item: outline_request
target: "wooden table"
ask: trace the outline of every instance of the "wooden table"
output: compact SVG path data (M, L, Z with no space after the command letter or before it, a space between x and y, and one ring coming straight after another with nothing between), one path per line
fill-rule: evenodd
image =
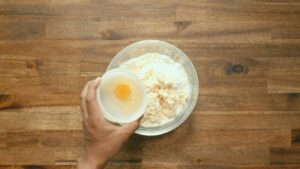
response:
M300 0L244 0L240 1L218 0L205 1L195 0L186 1L182 0L67 0L0 0L0 161L1 169L32 168L57 168L61 169L74 168L77 158L81 155L83 147L81 117L79 106L79 94L83 86L87 81L103 74L107 66L115 54L130 43L145 39L158 39L170 42L186 52L196 67L200 82L200 92L197 105L193 113L183 125L171 133L157 137L132 136L120 153L113 159L108 168L139 169L296 169L300 167Z

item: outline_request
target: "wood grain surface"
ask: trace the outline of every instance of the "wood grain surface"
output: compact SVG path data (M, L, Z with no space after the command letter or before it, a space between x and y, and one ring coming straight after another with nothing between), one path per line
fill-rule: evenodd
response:
M139 40L150 39L160 39L176 45L186 53L195 65L200 81L200 93L195 110L182 126L168 134L156 137L147 137L133 135L117 156L108 165L107 169L285 169L300 169L300 0L247 0L239 1L217 0L127 0L123 1L115 0L0 0L0 169L74 169L78 158L83 153L83 141L80 109L79 104L79 93L86 82L104 73L108 64L116 53L129 44Z

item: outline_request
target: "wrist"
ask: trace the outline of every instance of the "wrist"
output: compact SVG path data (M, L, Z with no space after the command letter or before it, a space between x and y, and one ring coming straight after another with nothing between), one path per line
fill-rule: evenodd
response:
M78 161L78 169L104 169L105 165L108 162L106 161L105 160L100 158L100 159L93 158L85 155L83 155Z

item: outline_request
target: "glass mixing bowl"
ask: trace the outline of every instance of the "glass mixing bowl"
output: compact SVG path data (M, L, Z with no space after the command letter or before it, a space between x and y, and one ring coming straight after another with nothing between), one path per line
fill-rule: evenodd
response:
M199 88L198 77L195 69L192 63L185 53L173 45L166 42L161 41L157 40L144 40L132 44L121 50L113 59L109 65L107 69L108 70L114 69L119 67L119 65L123 63L132 58L140 56L146 53L157 53L169 56L172 59L176 62L181 64L185 69L187 73L192 89L191 90L191 96L186 105L180 113L176 116L175 120L158 127L144 127L140 126L138 130L135 133L142 135L149 136L154 136L163 134L169 132L173 130L182 124L188 117L192 112L195 106L197 101Z

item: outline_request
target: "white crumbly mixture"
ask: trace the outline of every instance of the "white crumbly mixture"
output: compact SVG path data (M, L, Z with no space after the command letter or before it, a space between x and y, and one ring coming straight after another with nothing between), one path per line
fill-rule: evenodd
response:
M177 63L167 56L156 53L148 53L141 56L131 59L120 65L120 67L131 71L138 75L143 81L146 88L147 95L148 99L147 108L141 123L142 127L151 127L160 126L175 119L176 115L178 115L184 107L189 99L191 95L191 85L189 82L187 74L183 66Z

